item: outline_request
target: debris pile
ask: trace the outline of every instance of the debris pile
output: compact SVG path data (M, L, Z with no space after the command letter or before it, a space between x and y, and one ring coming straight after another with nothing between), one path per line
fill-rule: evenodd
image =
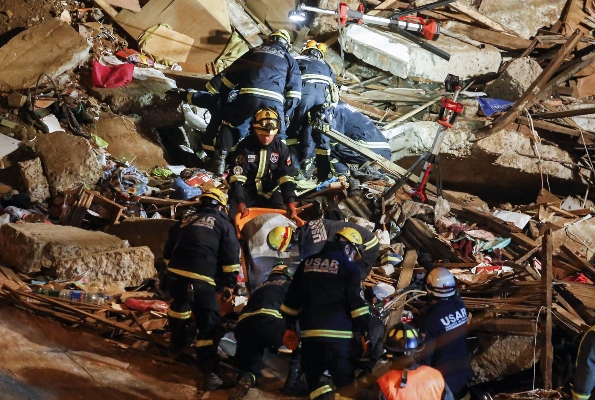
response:
M351 155L337 161L347 166L343 173L316 180L302 170L296 177L299 218L307 223L321 218L354 221L375 234L380 244L380 256L363 283L365 296L386 325L423 315L423 292L428 263L451 270L471 317L468 330L479 337L473 354L474 384L496 381L534 366L541 357L545 389L552 389L552 341L578 340L595 322L593 249L595 245L592 148L593 140L595 38L590 30L595 23L589 1L564 0L515 2L506 0L456 1L431 9L425 1L365 1L364 14L394 21L413 12L423 24L440 23L441 35L412 40L397 30L368 23L339 23L331 17L311 14L307 22L292 25L286 14L294 8L293 1L261 1L261 6L232 0L210 3L190 1L107 2L96 0L94 8L69 0L53 11L54 17L28 25L0 47L0 203L0 297L22 308L71 324L80 324L113 335L124 332L152 345L167 347L167 302L156 282L163 279L167 265L162 252L169 230L184 213L193 211L201 194L213 187L228 191L228 178L208 171L211 149L203 145L211 114L202 108L182 103L170 90L178 87L203 89L206 83L277 28L295 31L293 49L298 52L308 37L329 45L325 59L336 75L341 103L364 118L385 137L390 159L377 154L369 144L328 127L313 126ZM246 245L242 250L250 255L241 279L255 279L254 271L273 265L269 258L295 258L299 248L277 257ZM245 285L225 312L232 319L241 310L246 299ZM434 187L416 167L430 160L439 179ZM456 122L444 129L444 111L458 105ZM457 96L450 100L448 81L457 76ZM425 158L442 133L435 158ZM337 7L321 0L317 5L323 9ZM328 152L339 159L342 153L334 147ZM530 19L519 7L532 10ZM12 12L0 9L11 20Z

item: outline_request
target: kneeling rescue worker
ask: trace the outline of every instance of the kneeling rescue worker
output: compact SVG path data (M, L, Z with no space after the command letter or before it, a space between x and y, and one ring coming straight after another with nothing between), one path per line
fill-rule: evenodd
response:
M260 109L255 113L250 134L238 144L235 154L235 165L232 169L229 179L230 189L230 216L235 217L236 209L244 217L248 212L247 208L255 206L288 209L288 218L294 218L297 214L295 207L295 182L293 177L295 170L287 147L277 136L281 122L277 113L273 108Z
M223 384L222 380L216 373L219 361L217 350L222 334L220 326L220 314L217 293L221 289L223 300L231 300L232 289L236 284L240 268L239 255L239 244L234 228L223 211L227 203L226 195L218 189L213 188L201 195L199 205L196 212L184 217L180 223L171 228L164 250L164 259L169 260L168 267L167 281L173 301L170 306L168 313L169 324L171 333L170 346L172 350L177 351L185 347L186 330L193 314L198 331L196 350L199 367L203 373L205 391L215 390Z
M297 347L298 337L295 331L295 318L299 316L300 334L302 339L301 366L306 378L311 399L334 399L333 389L321 380L325 371L329 371L335 385L339 388L353 383L356 365L354 333L355 329L365 335L371 317L368 304L360 296L360 270L353 262L354 258L362 255L362 237L354 228L344 228L337 232L332 241L328 242L321 252L307 258L298 266L281 310L286 316L288 330L284 336L284 345L293 351Z
M283 262L279 262L271 271L267 280L259 286L252 292L247 304L243 309L238 319L235 335L237 346L235 357L238 367L241 371L240 379L237 385L230 395L228 400L239 400L243 398L251 387L255 386L257 377L261 376L262 362L265 349L270 348L277 349L283 345L283 337L285 330L285 322L279 310L291 282L291 274L288 268Z
M414 327L406 323L400 322L390 328L384 345L388 356L392 359L391 370L377 380L376 393L372 395L372 398L383 400L407 400L411 399L436 400L454 400L453 396L441 373L432 367L418 365L413 355L424 347L420 343L419 333Z

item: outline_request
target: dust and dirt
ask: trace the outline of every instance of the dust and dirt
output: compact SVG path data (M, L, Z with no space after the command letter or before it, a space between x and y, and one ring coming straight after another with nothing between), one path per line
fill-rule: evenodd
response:
M84 2L80 2L72 0L2 0L0 3L0 46L4 44L14 36L25 29L32 27L48 19L57 17L65 10L74 11L80 8L87 7Z

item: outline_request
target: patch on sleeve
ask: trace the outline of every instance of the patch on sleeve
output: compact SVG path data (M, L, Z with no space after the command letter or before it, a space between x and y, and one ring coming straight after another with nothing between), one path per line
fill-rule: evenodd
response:
M279 160L279 153L275 152L272 152L270 156L270 162L274 164L278 162Z
M287 166L290 166L291 164L291 157L288 157L286 163Z
M235 166L233 169L234 175L241 175L243 172L243 168L240 166Z
M256 155L252 154L251 154L247 156L247 160L250 164L252 161L252 163L256 161Z
M245 159L244 155L240 154L239 153L236 157L236 164L240 165L245 163Z

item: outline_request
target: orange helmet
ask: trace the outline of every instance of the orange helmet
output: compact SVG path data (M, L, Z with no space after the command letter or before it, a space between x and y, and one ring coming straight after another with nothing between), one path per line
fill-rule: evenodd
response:
M327 49L327 45L323 43L316 42L315 40L309 39L304 45L301 51L301 54L312 55L320 59L323 59L326 53Z

